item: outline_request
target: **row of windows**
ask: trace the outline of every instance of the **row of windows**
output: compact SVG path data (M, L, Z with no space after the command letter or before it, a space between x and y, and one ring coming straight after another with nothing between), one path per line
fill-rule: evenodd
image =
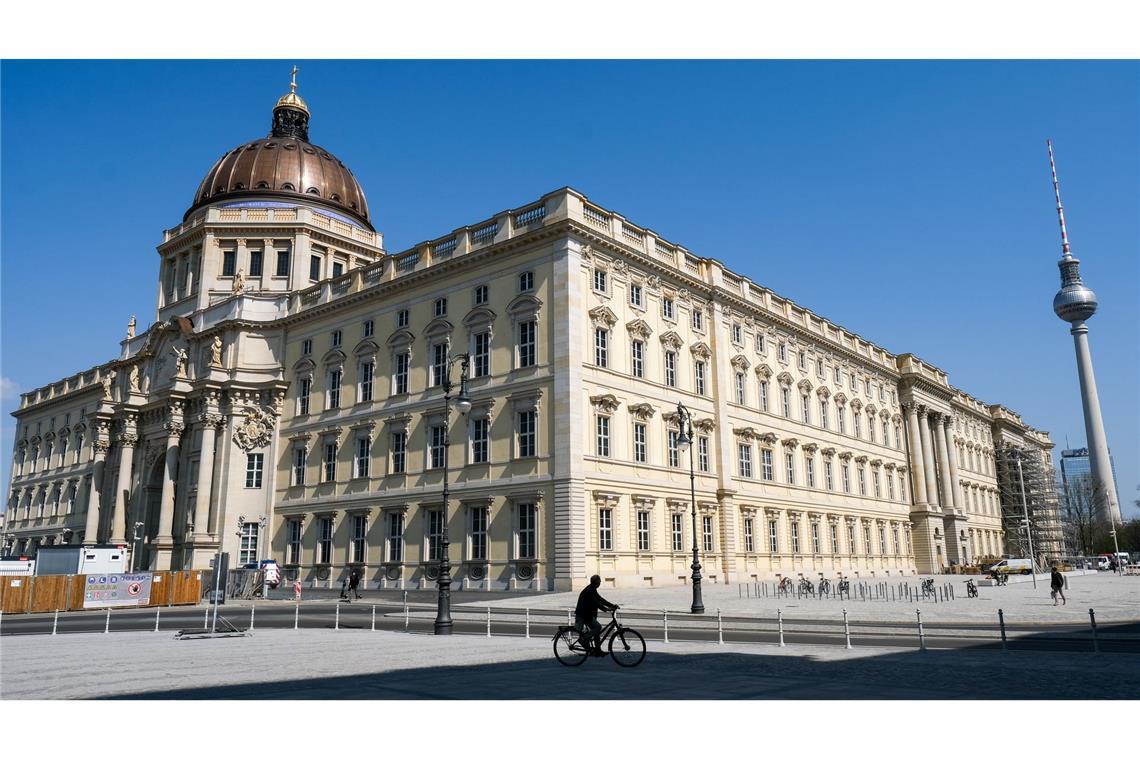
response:
M632 427L631 448L630 453L633 462L648 463L650 459L647 424L643 422L634 422ZM611 444L611 419L609 415L597 414L595 418L595 454L600 457L612 457ZM710 442L708 436L696 436L695 467L702 472L710 472ZM678 442L679 430L669 428L666 432L666 464L670 467L680 467L680 448Z
M902 450L901 426L897 423L892 426L888 419L877 419L869 411L864 435L863 413L858 408L852 411L852 431L848 434L847 411L845 404L835 404L835 424L832 428L830 399L820 396L816 405L817 415L813 418L813 405L809 394L800 393L798 414L792 403L791 388L781 385L779 413L785 418L799 421L806 425L810 425L886 446ZM735 372L735 402L746 406L746 377L744 372ZM758 385L758 399L760 411L770 413L769 384L768 380L759 380ZM890 435L893 430L893 445Z
M537 456L537 418L535 410L527 410L515 413L515 428L512 438L514 460ZM490 421L485 417L475 417L467 419L467 464L489 463L490 443ZM427 427L425 450L426 469L438 469L445 466L448 439L444 425L434 424ZM408 432L401 431L391 433L388 438L388 475L407 472ZM366 435L355 439L352 461L352 478L363 478L372 476L373 440ZM321 446L320 482L333 482L337 480L337 468L341 445L335 441L328 441ZM304 485L309 454L308 448L298 446L293 452L291 485Z
M538 559L538 509L535 503L519 503L514 508L512 539L512 558L517 559ZM470 507L468 511L464 559L468 561L484 561L488 559L488 539L489 507ZM390 511L383 514L384 537L379 562L398 564L405 562L405 515L401 512ZM424 510L424 523L422 553L423 561L431 562L440 561L443 531L443 511L439 509ZM368 563L368 518L362 514L350 514L347 561L351 563ZM316 531L313 564L334 564L334 525L332 516L319 516L316 521ZM301 520L288 520L286 530L286 565L303 565L303 528Z
M817 476L817 460L814 452L805 451L803 455L803 471L802 480L797 472L795 452L785 450L783 462L783 482L789 485L803 485L809 488L822 488L829 491L837 491L834 462L830 457L822 457L822 479ZM898 473L896 491L896 474L889 471L882 473L878 467L870 467L873 497L884 498L883 485L885 481L887 499L907 503L906 480L902 473ZM738 476L742 478L756 478L753 466L753 447L751 443L738 442ZM763 446L760 450L760 480L775 481L774 450ZM853 493L850 463L842 459L839 466L840 483L843 493ZM864 463L858 463L855 469L858 496L868 496L867 468Z
M58 447L52 440L44 443L42 460L40 455L42 450L37 446L33 446L29 451L22 449L17 450L14 456L14 475L18 477L24 475L26 469L28 474L34 474L39 469L46 470L56 467L65 467L68 463L68 454L71 453L70 464L78 464L83 461L84 451L84 435L81 431L75 434L75 446L71 447L69 437L60 437Z
M78 485L72 484L65 489L57 486L51 490L50 497L47 489L40 490L38 498L34 499L35 503L35 519L73 514L78 496ZM9 515L15 520L18 514L23 520L32 519L33 495L29 490L23 500L21 515L18 504L19 498L14 491L9 501Z

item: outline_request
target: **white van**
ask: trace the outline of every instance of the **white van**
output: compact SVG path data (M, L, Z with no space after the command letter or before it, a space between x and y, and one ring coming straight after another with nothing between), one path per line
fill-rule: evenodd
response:
M987 570L990 572L994 572L1010 574L1029 574L1033 572L1033 567L1030 559L1024 558L1022 559L1004 559L990 566Z

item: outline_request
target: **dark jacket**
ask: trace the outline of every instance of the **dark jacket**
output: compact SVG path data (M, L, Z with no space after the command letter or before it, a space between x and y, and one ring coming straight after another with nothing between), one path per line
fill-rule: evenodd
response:
M358 587L360 579L360 575L359 572L354 570L350 575L349 580L349 587L354 589Z
M1062 574L1058 571L1053 571L1051 574L1051 589L1062 589L1064 586L1064 580Z
M606 611L617 609L617 605L609 602L600 596L594 585L589 585L580 592L575 611L575 616L582 620L591 621L595 619L599 610Z

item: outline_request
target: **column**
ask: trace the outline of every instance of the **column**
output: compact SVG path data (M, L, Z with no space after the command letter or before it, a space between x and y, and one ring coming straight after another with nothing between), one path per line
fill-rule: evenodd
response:
M208 532L210 505L213 480L216 432L224 422L224 416L211 412L204 412L200 417L203 427L199 462L197 491L194 515L194 543L207 542L211 539Z
M960 513L966 514L968 503L964 492L960 484L957 457L957 447L954 442L953 429L953 418L947 418L943 429L945 434L951 480L955 506Z
M952 479L947 448L947 434L946 415L938 414L932 416L934 427L934 436L941 482L940 495L941 503L945 510L950 510L955 506L954 491L954 483Z
M910 444L911 472L913 476L912 495L915 504L919 506L927 506L926 486L922 454L920 432L916 405L912 402L906 405L908 433Z
M134 449L138 441L138 435L132 429L119 434L118 439L120 446L120 458L117 482L113 502L114 506L109 543L116 544L126 544L126 504L132 478Z
M166 444L164 474L161 493L158 532L156 537L155 570L172 570L173 525L175 502L175 487L180 451L180 438L186 428L180 419L172 419L163 425L168 432Z
M940 504L937 491L937 480L935 471L934 454L926 408L919 408L919 430L921 441L923 468L925 479L927 501L932 507L936 507Z
M87 502L86 507L87 511L85 529L84 541L94 543L98 541L98 532L101 502L102 483L106 457L110 445L108 440L97 436L92 442L93 456L93 463L90 483L88 487Z

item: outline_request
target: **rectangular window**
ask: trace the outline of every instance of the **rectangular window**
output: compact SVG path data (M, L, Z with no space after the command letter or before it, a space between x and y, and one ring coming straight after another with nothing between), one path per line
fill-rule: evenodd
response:
M846 434L845 415L845 407L841 405L837 405L837 415L838 431L842 434Z
M698 395L706 395L706 366L704 361L698 361L694 363L695 379L695 390Z
M873 415L869 413L868 418L868 436L871 443L876 441L875 425L875 421Z
M223 251L223 260L222 277L231 277L235 276L236 268L236 251ZM169 290L173 290L172 286Z
M249 453L247 456L247 466L245 484L245 488L255 488L260 489L262 485L264 458L264 453Z
M826 459L824 463L825 485L827 490L834 490L833 469L832 461L830 459Z
M518 454L519 458L536 456L536 413L532 410L518 413Z
M821 554L821 541L819 531L819 526L818 522L811 522L811 529L812 551L815 554Z
M630 287L629 296L630 304L639 308L643 306L642 295L642 287L638 284L631 284Z
M744 545L745 551L750 553L754 551L753 518L748 517L743 520L744 536Z
M781 362L786 363L787 361L787 348L786 344L781 342L778 347L778 357Z
M485 417L473 418L471 422L471 463L486 463L488 459L489 420Z
M638 551L650 551L650 513L646 511L637 511L637 545Z
M442 317L447 315L447 297L435 299L433 303L433 313L435 317Z
M678 431L674 430L667 430L667 452L668 466L673 467L679 467L678 435Z
M853 414L854 428L854 433L855 437L859 438L862 436L861 423L861 414L857 411Z
M669 387L676 387L676 353L668 350L665 354L665 384Z
M778 523L776 519L768 519L769 548L771 553L778 553Z
M374 320L369 319L363 321L362 328L362 335L366 338L374 336Z
M662 299L662 315L665 319L672 320L674 319L674 302L672 298L666 297Z
M439 561L441 553L443 526L443 510L429 510L427 513L427 558L429 562Z
M733 324L731 328L732 342L736 344L743 344L742 330L741 326L738 324Z
M786 482L789 484L795 484L794 455L789 452L785 453L786 477Z
M317 564L331 564L332 556L333 519L330 517L320 517L318 523Z
M713 540L713 520L712 516L703 516L703 551L708 552L712 552L714 547Z
M410 354L406 353L401 353L395 356L394 390L394 394L406 394L408 391L408 380L409 372Z
M750 444L738 444L739 462L739 477L752 478L752 448Z
M766 351L765 343L765 339L763 335L758 333L755 337L755 349L757 353L764 354Z
M839 554L838 532L836 523L831 523L829 526L830 540L830 549L832 554Z
M261 277L263 274L263 252L258 250L250 251L250 270L249 275L252 277Z
M391 511L388 515L388 554L387 561L390 563L401 563L403 559L404 514Z
M430 386L433 387L441 386L444 382L445 374L447 370L448 351L448 347L446 343L437 343L432 345L432 361L430 369Z
M297 565L301 564L302 539L302 522L299 520L289 520L287 532L288 540L287 564L293 565Z
M703 312L698 308L694 307L691 319L692 328L699 331L703 330Z
M790 390L787 388L781 388L782 408L784 418L791 418L790 409Z
M791 550L793 554L797 554L800 552L799 531L799 523L798 518L790 518L790 530Z
M598 327L595 331L595 364L599 367L608 367L608 331Z
M815 478L814 457L809 453L805 452L805 471L806 485L810 488L816 488Z
M634 377L641 378L644 376L644 343L638 339L631 342L631 372Z
M848 523L847 528L848 550L848 554L858 554L857 549L855 533L855 528L853 523Z
M893 526L892 529L893 546L896 554L898 554L900 549L899 535L899 531L897 526Z
M392 434L391 439L391 469L392 473L401 473L405 472L406 464L406 454L407 432L397 432Z
M612 522L612 509L601 509L599 512L599 551L612 551L613 547Z
M881 498L881 492L879 470L872 470L872 478L874 493L876 498Z
M595 269L594 272L593 286L594 290L601 293L605 293L607 289L607 273L603 270Z
M444 466L446 431L444 425L432 425L429 429L429 469L441 468Z
M829 426L829 406L827 400L821 399L819 403L820 411L820 426L826 430Z
M476 378L488 376L490 373L489 369L490 349L490 338L491 336L489 332L481 332L473 335L473 353L471 361L472 369L472 377Z
M737 372L735 375L735 383L736 403L743 405L745 402L745 375L741 372Z
M489 299L489 289L487 285L478 285L474 291L474 299L475 305L483 305L487 303Z
M322 259L320 256L314 255L310 257L310 270L309 277L311 281L319 281L321 277Z
M355 477L360 478L369 477L370 468L371 439L366 437L357 438L356 456L355 459Z
M599 414L596 418L596 455L603 457L609 457L610 453L609 446L609 426L610 418Z
M863 527L864 547L864 552L867 556L873 553L871 542L870 526L865 523Z
M771 449L763 448L761 451L762 479L766 481L770 481L774 480L773 453Z
M702 472L710 472L709 438L701 435L698 439L698 469Z
M645 424L639 423L635 423L633 427L634 459L636 462L643 463L647 461L647 450L646 441L647 429Z
M275 274L279 277L284 277L288 276L289 271L290 255L288 250L278 250L276 253L276 265Z
M865 469L861 465L858 470L859 493L862 497L866 495L866 488Z
M519 323L518 356L518 367L524 367L536 366L536 322L532 320Z
M243 565L257 562L257 557L259 524L255 522L244 522L241 527L241 532L239 552L239 562Z
M338 446L336 442L325 443L325 448L323 482L331 482L335 480L336 476L336 462Z
M371 361L360 363L360 379L359 400L363 402L372 401L373 397L373 384L375 364Z
M810 413L810 404L808 395L801 395L802 417L804 424L811 424Z
M532 503L524 503L518 505L518 515L519 519L517 540L518 544L518 559L534 559L537 555L537 506Z
M759 395L760 409L765 412L767 412L769 407L768 396L768 380L761 380L759 383Z
M801 351L798 355L798 365L800 370L807 371L807 357L806 352Z
M883 557L887 555L887 544L885 527L881 525L879 527L879 537L880 553Z
M841 466L841 476L844 493L850 493L849 465L845 463Z
M302 356L310 356L312 353L312 339L305 339L302 343Z
M340 398L342 371L338 369L329 371L328 378L328 398L327 408L331 409L340 407Z
M340 347L342 344L342 331L338 329L331 332L331 347Z
M520 273L519 278L519 292L526 292L532 290L534 286L533 283L533 272L529 271Z
M366 546L365 542L367 529L367 517L364 515L353 515L352 520L352 537L351 541L352 553L351 563L364 563L366 560Z
M306 449L302 447L294 448L293 463L293 476L292 481L293 485L303 485L305 481Z
M406 328L409 324L409 310L405 309L402 309L397 312L396 325L397 328Z
M671 518L672 552L679 552L684 551L683 534L683 515L679 513L672 513Z
M343 273L344 269L344 264L341 262L333 262L332 269L332 278L340 277Z
M488 507L472 507L471 512L471 529L470 560L487 560L487 537Z
M889 442L889 426L885 419L882 423L882 445L886 446Z

